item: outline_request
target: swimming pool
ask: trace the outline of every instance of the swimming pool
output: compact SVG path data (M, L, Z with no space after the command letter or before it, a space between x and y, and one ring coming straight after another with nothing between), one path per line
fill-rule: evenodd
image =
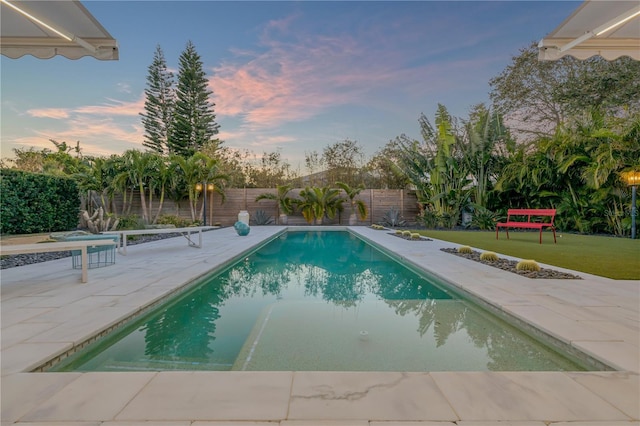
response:
M188 291L66 359L49 371L235 370L419 371L549 370L584 370L583 366L559 354L456 294L447 284L425 276L400 263L348 232L294 232L288 231L232 265L204 279Z

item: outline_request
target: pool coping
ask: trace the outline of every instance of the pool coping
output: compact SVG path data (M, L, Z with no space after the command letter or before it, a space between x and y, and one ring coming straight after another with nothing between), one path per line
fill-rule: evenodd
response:
M89 284L80 284L67 259L3 270L0 288L2 295L2 424L21 421L43 424L55 421L113 422L138 421L260 421L281 422L330 420L335 421L535 421L586 421L625 422L639 420L638 304L639 281L617 281L575 272L583 280L532 280L441 252L439 248L456 246L439 240L420 242L407 241L368 227L343 227L421 267L429 263L428 270L506 312L541 329L613 367L619 371L574 373L528 372L336 373L332 372L114 373L28 373L24 372L138 310L142 304L156 301L177 288L175 282L184 283L228 262L288 227L253 227L248 237L238 237L231 227L203 233L203 249L186 248L180 240L170 239L129 247L128 256L118 256L115 266L91 270ZM494 389L496 395L488 397L485 389ZM295 230L322 228L295 226ZM166 410L157 409L165 400Z

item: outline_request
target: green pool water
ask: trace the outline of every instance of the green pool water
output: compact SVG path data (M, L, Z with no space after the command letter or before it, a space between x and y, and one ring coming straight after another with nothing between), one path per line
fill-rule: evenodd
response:
M457 297L450 287L426 277L392 259L381 251L347 232L312 232L286 232L238 262L204 279L200 284L64 360L49 371L243 370L390 371L539 371L585 370L583 366L552 350L467 300Z

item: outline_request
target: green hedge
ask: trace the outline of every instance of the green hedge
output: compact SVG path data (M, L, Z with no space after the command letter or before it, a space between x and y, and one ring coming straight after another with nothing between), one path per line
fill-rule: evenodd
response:
M29 173L21 171L8 169L0 169L0 234L24 234L63 231L76 229L79 221L80 199L77 185L72 179L47 175Z

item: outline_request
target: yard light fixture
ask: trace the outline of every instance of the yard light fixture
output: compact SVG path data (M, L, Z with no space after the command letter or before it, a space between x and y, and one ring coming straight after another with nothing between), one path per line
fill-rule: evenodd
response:
M209 191L213 191L214 187L213 183L208 183L205 181L202 183L197 183L195 187L195 189L199 192L204 190L203 197L203 225L207 227L207 192Z
M631 225L631 238L635 240L636 234L636 220L637 212L636 203L637 191L637 187L640 183L640 171L629 171L624 173L623 172L623 177L628 185L632 187L632 194L631 217L632 222Z

